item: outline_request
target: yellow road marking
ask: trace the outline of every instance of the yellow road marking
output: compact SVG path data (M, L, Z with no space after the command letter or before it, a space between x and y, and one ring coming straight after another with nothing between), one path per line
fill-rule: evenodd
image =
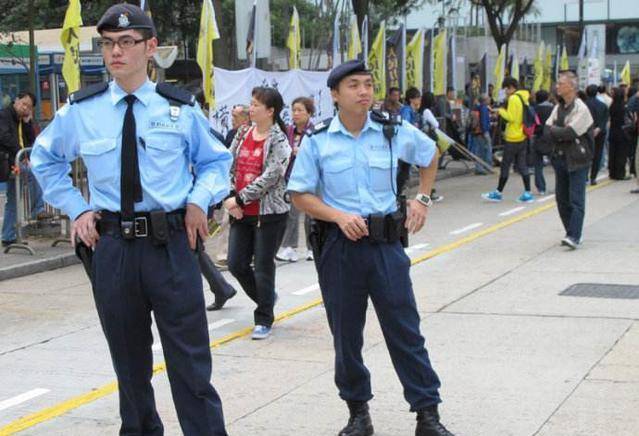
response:
M111 382L87 393L77 396L53 406L20 418L1 428L0 429L0 436L7 436L34 426L64 414L72 410L111 394L117 391L117 382ZM496 224L485 229L476 232L458 240L432 250L420 257L411 260L411 264L415 265L468 244L478 239L540 214L556 207L555 203L550 203ZM321 297L305 304L279 314L275 319L276 322L281 322L322 304ZM210 344L210 348L216 348L247 336L252 332L252 327L247 327L216 340ZM158 374L167 370L164 362L154 366L153 373ZM611 180L606 180L597 185L588 187L589 191L610 185Z

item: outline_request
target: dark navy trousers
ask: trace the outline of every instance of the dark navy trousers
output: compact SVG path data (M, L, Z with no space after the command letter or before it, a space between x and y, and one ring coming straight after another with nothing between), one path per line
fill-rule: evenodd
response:
M159 330L173 398L182 432L186 435L226 436L221 400L211 384L211 356L201 277L195 253L189 247L185 231L173 231L166 246L154 246L149 238L125 240L118 235L102 235L93 256L93 292L101 324L107 340L119 386L120 413L122 421L120 435L163 435L163 426L156 409L153 389L151 383L153 365L151 319L152 310Z
M441 402L439 394L440 381L431 364L419 326L420 320L409 274L410 260L399 243L373 243L366 238L357 242L349 241L336 226L330 230L319 261L319 281L330 328L333 335L335 354L335 381L342 399L348 401L369 401L372 397L370 374L363 361L362 355L363 337L368 299L372 301L396 372L404 389L404 396L413 412Z

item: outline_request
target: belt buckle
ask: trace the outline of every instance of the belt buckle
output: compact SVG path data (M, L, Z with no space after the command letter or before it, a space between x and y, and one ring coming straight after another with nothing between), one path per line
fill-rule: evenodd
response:
M147 217L142 216L144 217L136 217L134 221L134 231L135 237L141 238L149 236L148 235L148 221Z

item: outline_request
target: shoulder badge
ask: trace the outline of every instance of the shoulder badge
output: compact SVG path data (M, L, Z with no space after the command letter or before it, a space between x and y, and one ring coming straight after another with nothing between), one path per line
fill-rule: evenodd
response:
M170 84L166 83L160 83L156 85L156 92L168 100L176 102L182 104L186 104L190 106L194 106L196 101L195 96L189 92Z
M321 121L313 126L313 128L309 129L306 133L306 135L310 137L311 136L326 130L330 125L332 118L328 118L326 119Z
M108 88L108 83L102 82L103 83L94 84L81 89L75 92L70 94L68 98L70 104L78 103L82 101L92 97L104 93Z

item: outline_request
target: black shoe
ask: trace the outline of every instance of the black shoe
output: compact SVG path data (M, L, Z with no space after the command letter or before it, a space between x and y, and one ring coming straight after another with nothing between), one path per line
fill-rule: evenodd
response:
M639 194L639 188L635 188L637 189L633 189L629 192L632 194Z
M350 417L347 426L342 429L338 434L338 436L369 436L374 434L374 430L371 419L367 402L352 402L347 402L350 414Z
M597 185L598 183L597 181L593 179L593 180L590 181L590 185L593 186Z
M16 240L12 240L6 241L4 240L0 243L2 243L2 247L7 247L13 244L17 243L17 241Z
M231 293L220 298L216 298L215 302L206 307L206 310L211 311L216 311L222 309L225 304L227 301L235 296L237 292L234 288Z
M440 423L440 419L436 405L417 412L417 423L415 431L415 436L454 436L454 434L449 431Z

